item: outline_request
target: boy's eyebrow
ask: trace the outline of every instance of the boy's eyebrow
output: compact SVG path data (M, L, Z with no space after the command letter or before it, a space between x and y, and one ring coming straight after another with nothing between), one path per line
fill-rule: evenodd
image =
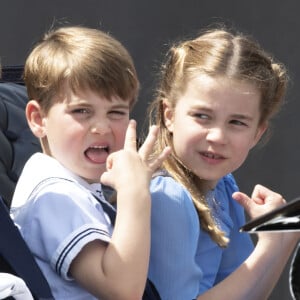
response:
M126 102L122 103L118 103L112 104L112 108L117 109L128 109L130 107L129 102Z
M128 109L130 106L129 101L127 102L122 102L114 103L113 101L109 101L109 103L113 104L110 106L115 109ZM74 103L72 102L67 105L71 106L92 106L92 104L85 100L80 100Z

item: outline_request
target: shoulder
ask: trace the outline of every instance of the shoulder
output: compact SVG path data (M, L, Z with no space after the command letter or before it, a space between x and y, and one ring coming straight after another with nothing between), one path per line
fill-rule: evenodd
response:
M62 220L71 219L72 221L74 215L81 216L88 214L100 213L95 208L97 201L89 191L82 187L77 183L64 178L55 177L51 177L43 180L34 186L31 186L30 193L28 192L26 196L20 197L22 190L21 188L18 194L18 198L14 198L14 200L22 200L15 203L13 200L11 211L13 217L17 222L26 223L32 223L32 220L38 220L39 223L49 219L54 220L52 216L56 216L56 220L60 219Z
M83 190L78 182L71 175L69 171L68 171L53 158L41 153L33 154L27 162L17 183L12 202L12 207L16 208L25 205L28 201L33 199L37 195L47 194L48 196L55 195L81 195Z
M174 200L172 201L181 202L185 197L190 197L188 192L185 187L184 187L174 179L170 176L157 176L152 179L150 186L150 189L152 198L159 197L160 199L165 198L169 198Z
M30 157L26 163L18 180L14 193L12 203L12 207L18 207L23 205L29 197L32 192L37 185L42 181L47 178L53 176L53 166L52 162L56 162L54 159L42 153L35 153Z
M37 213L42 213L42 210L46 214L50 213L54 215L62 213L62 214L77 213L83 211L81 210L93 211L95 206L96 200L89 190L86 189L76 182L65 178L57 178L55 177L46 179L39 184L32 192L28 199L34 206Z
M225 197L230 199L233 197L231 197L233 193L239 190L238 186L234 177L232 174L227 174L227 175L223 177L219 180L215 189L216 189L216 193L220 195L221 194L223 199Z
M198 218L196 210L191 197L187 189L171 177L169 176L158 176L153 179L151 183L150 188L152 203L152 220L163 218L165 223L168 218L173 225L175 218L179 224L183 224L186 222L198 222Z

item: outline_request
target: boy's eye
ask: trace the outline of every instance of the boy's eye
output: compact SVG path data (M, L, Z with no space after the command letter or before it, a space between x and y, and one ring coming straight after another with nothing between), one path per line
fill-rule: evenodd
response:
M113 110L115 111L110 111L110 114L124 115L127 114L123 111Z
M129 114L129 112L128 111L120 110L111 110L113 111L109 111L109 114L111 117L116 119L121 118L124 116L130 115Z
M89 113L89 110L85 108L79 108L72 110L72 113L79 114L85 114Z

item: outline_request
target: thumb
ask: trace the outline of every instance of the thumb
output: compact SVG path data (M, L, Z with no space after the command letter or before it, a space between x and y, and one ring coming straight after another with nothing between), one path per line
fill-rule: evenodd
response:
M106 185L108 185L109 187L110 183L109 177L110 179L109 174L107 171L103 173L100 178L100 183Z
M251 207L252 201L250 197L244 193L237 191L239 192L235 192L232 194L232 198L238 202L241 206L243 206L245 210L249 213L251 209Z
M113 165L113 163L114 153L110 154L107 158L106 163L106 168L108 171L112 169Z
M112 185L110 171L112 170L113 164L113 154L112 154L109 155L106 161L106 171L102 173L102 175L100 177L100 183L104 184L105 185L111 186Z

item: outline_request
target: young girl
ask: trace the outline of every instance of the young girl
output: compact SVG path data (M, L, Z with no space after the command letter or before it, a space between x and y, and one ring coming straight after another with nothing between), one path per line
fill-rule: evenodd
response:
M281 106L287 85L287 76L285 68L278 63L250 38L240 34L234 35L228 31L216 29L207 32L193 40L188 40L172 47L168 54L168 58L162 70L162 76L156 99L151 107L151 114L160 130L156 148L157 154L169 144L173 151L163 164L163 170L155 176L151 184L152 202L152 237L149 276L154 282L163 300L220 299L264 299L268 297L299 237L295 234L267 233L259 234L258 243L254 249L249 234L240 233L238 228L245 223L243 205L251 217L256 217L284 203L282 196L259 185L255 187L251 199L239 192L234 179L230 173L240 167L246 158L250 149L254 147L268 128L268 123Z

